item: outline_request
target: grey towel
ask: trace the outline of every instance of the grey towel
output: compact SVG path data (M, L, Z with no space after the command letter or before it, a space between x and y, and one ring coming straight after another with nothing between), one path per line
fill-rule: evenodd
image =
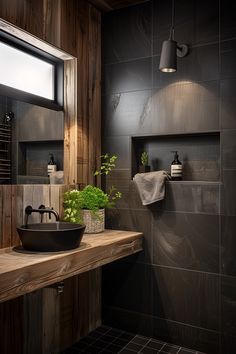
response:
M133 180L135 183L138 189L141 200L143 205L147 205L161 200L164 199L165 193L165 180L170 178L169 174L166 171L162 170L161 171L157 171L145 173L139 173L134 176Z

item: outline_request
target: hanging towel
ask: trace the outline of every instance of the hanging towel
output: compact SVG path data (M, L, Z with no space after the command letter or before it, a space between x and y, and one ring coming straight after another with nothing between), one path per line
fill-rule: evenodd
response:
M145 173L139 173L134 176L133 179L138 189L139 194L143 205L147 205L161 200L164 199L165 193L165 181L166 179L170 179L169 173L163 170L162 170L160 171L156 171Z

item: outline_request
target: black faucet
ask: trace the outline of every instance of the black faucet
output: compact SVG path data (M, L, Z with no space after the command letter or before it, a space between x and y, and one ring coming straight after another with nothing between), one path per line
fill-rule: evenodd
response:
M38 209L34 209L31 205L29 205L25 208L26 220L26 225L28 224L28 220L29 214L30 216L33 212L40 213L41 215L41 224L43 220L43 215L44 213L48 213L49 214L49 218L51 219L51 215L52 213L55 217L56 221L59 221L59 216L58 212L57 212L51 208L45 207L44 205L40 205Z

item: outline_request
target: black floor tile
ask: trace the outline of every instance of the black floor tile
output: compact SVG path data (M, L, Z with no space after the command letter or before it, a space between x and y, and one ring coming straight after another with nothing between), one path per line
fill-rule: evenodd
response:
M150 340L147 345L147 347L158 350L162 349L165 344L165 343L152 340Z
M130 341L133 343L139 344L146 345L150 339L150 338L140 336L136 336Z
M62 354L132 354L136 353L145 354L205 354L196 351L171 344L156 340L152 338L146 337L139 335L132 334L115 328L111 328L106 326L102 326L92 332L86 337L82 339L71 347L61 353Z

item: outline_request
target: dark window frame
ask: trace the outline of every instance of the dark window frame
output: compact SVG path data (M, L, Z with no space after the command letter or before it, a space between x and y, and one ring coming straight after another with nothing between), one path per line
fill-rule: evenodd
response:
M36 95L23 91L16 89L6 85L0 84L0 95L4 95L10 97L14 99L41 106L51 109L59 111L63 110L64 86L64 61L20 39L1 30L0 31L0 41L8 45L24 52L42 60L53 65L54 69L54 100L52 100Z

